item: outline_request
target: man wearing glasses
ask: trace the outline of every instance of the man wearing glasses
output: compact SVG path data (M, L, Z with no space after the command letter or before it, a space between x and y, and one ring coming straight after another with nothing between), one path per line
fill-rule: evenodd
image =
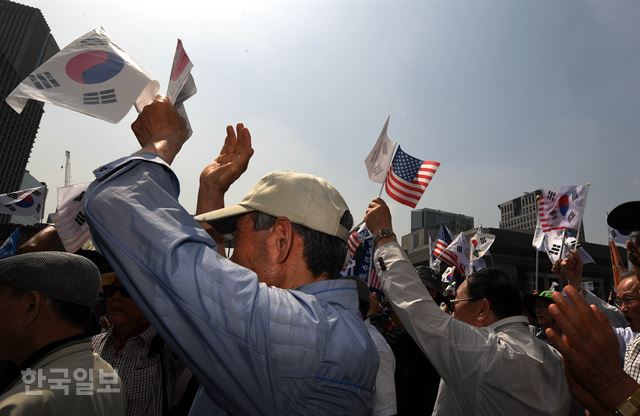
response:
M382 288L400 319L441 375L442 379L433 415L568 415L571 400L560 353L530 333L527 318L521 315L524 306L520 291L503 272L496 270L475 272L460 285L452 304L454 316L443 313L432 299L393 234L391 215L384 201L378 197L370 203L365 219L368 229L377 236L375 259L376 269L382 280Z

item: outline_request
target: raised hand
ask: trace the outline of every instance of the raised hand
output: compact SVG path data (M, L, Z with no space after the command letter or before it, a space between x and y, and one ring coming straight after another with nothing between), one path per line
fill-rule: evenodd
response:
M582 293L582 283L583 263L579 253L575 250L569 252L567 257L564 259L557 260L552 267L552 272L557 274L569 284Z
M144 107L143 111L139 114L137 119L132 123L131 127L144 151L155 153L162 157L168 164L172 163L175 157L187 139L187 133L186 122L182 116L177 112L172 104L165 97L157 97L154 102Z

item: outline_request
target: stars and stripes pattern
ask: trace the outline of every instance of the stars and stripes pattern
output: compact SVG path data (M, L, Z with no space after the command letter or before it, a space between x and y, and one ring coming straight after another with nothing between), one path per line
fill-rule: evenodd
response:
M451 244L452 240L450 232L446 226L443 223L440 227L434 249L432 255L438 259L442 260L451 266L457 266L457 259L455 255L445 249Z
M415 208L422 195L427 188L441 163L434 161L424 161L411 156L405 153L399 145L397 151L394 157L388 172L385 184L385 188L388 195L398 202L413 208Z
M362 243L365 240L372 237L372 235L368 229L366 228L366 224L363 222L357 227L353 230L349 237L347 242L349 255L352 257L354 256L357 249Z

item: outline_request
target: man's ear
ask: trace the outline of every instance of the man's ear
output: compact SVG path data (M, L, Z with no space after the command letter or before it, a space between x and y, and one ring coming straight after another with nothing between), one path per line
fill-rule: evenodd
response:
M20 295L19 307L22 317L24 327L30 326L40 315L44 306L45 308L46 297L36 291L31 290Z
M278 217L272 229L271 242L275 252L275 257L274 261L278 264L284 263L288 258L292 248L294 239L294 234L293 225L288 218Z
M484 326L488 325L493 322L486 323L493 318L493 314L489 300L485 298L478 300L479 306L477 317L477 320L481 322Z

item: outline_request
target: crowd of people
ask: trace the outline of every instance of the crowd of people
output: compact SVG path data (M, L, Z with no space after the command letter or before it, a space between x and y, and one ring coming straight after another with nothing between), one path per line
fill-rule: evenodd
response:
M371 292L361 279L340 276L354 219L338 189L320 177L292 171L274 171L262 177L238 204L225 206L225 193L246 170L253 153L250 131L242 124L229 128L220 154L202 170L195 218L178 203L179 183L170 166L187 140L186 123L171 104L161 98L146 106L132 126L141 150L98 168L85 197L85 214L98 252L64 253L51 226L21 247L19 254L0 260L0 416L9 415L396 415L515 415L640 414L640 289L637 233L632 234L627 247L634 269L617 285L614 306L583 289L581 257L572 251L552 269L566 285L563 291L545 291L524 297L512 277L497 269L479 270L460 280L456 292L447 296L435 271L425 266L414 267L398 243L389 208L381 198L372 200L363 218L375 241L374 264L382 283L383 297ZM640 230L639 201L621 205L609 215L609 223L617 229ZM225 257L224 240L233 239L233 255Z

